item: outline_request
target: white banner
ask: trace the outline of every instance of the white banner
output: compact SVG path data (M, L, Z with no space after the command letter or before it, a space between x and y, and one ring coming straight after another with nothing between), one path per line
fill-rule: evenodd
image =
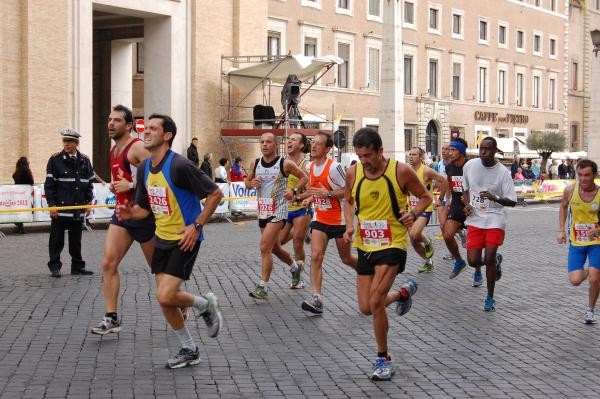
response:
M43 184L33 185L34 208L44 208L48 207ZM35 211L33 214L33 221L50 221L51 219L50 215L48 211Z
M248 199L230 201L230 207L231 211L242 212L257 212L258 207L255 188L250 189L246 188L244 182L230 182L230 197L253 197Z
M31 208L33 203L32 186L28 185L0 185L0 209L12 209ZM29 222L33 222L33 216L32 212L21 212L17 213L4 213L0 214L0 223Z
M221 201L216 209L214 213L217 214L225 214L229 212L229 201ZM223 195L223 198L226 198L230 196L229 194L230 192L228 183L216 183L217 185L220 189Z
M108 184L98 183L93 183L93 194L94 196L93 205L102 205L107 204L114 205L116 202L116 198L114 193L110 192ZM99 218L111 218L114 212L114 208L94 208L91 215L93 219Z

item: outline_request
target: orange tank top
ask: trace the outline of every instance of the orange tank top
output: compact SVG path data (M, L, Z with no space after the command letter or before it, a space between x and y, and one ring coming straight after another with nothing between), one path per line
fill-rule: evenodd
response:
M336 196L328 197L314 196L313 200L316 216L316 221L328 225L342 225L342 208L339 200ZM319 176L315 176L314 171L314 161L310 166L310 186L317 188L323 187L332 192L332 188L329 182L329 177L331 165L333 161L331 159L327 159L322 172Z

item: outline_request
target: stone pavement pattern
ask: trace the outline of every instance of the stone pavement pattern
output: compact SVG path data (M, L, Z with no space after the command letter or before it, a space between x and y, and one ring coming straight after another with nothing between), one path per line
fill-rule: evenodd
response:
M573 289L566 281L566 247L555 244L557 205L546 205L510 210L508 232L504 248L503 276L496 289L496 313L482 312L486 288L471 288L472 271L468 269L455 280L449 280L450 262L441 260L446 251L442 241L436 241L435 272L424 275L416 272L422 264L411 249L406 272L397 279L395 288L409 275L420 284L411 312L400 318L389 307L390 324L389 345L397 373L391 382L372 383L367 377L376 351L370 318L360 316L356 305L354 272L341 265L332 242L325 260L324 297L325 313L321 316L307 315L299 306L310 293L310 284L304 290L289 290L289 275L276 260L269 301L259 302L247 296L260 277L257 222L247 220L243 225L211 224L206 227L206 239L187 287L192 293L212 291L218 295L227 326L215 340L207 337L202 317L192 317L188 324L200 348L202 362L197 366L176 370L164 369L165 360L179 348L175 335L168 330L154 296L155 285L136 243L121 265L122 279L120 309L123 315L123 332L102 337L90 334L88 329L99 322L104 312L100 268L105 231L84 232L83 252L89 268L98 273L91 278L66 275L59 279L51 279L46 266L48 232L38 231L22 236L11 234L0 240L0 398L239 398L393 397L436 398L457 397L496 398L597 397L600 374L600 351L597 344L600 325L588 326L582 323L588 285ZM65 248L63 271L70 271ZM427 227L428 235L438 234L438 227Z

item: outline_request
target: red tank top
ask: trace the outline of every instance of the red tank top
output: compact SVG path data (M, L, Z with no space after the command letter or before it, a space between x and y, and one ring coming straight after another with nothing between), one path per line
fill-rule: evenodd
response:
M119 171L120 169L123 173L123 178L129 181L133 181L130 163L127 158L128 151L133 144L137 142L141 142L141 140L137 138L133 138L130 143L127 144L116 158L114 154L116 146L113 146L110 151L110 160L112 181L120 180ZM123 204L126 199L131 203L135 195L135 190L132 189L124 193L117 193L116 198L117 204Z
M316 215L316 221L329 225L341 225L342 219L342 210L340 202L337 197L326 197L314 196L314 203ZM333 191L328 179L331 165L333 161L331 159L327 159L323 171L319 176L315 176L314 171L314 161L310 166L310 187L320 187L319 183L329 191Z

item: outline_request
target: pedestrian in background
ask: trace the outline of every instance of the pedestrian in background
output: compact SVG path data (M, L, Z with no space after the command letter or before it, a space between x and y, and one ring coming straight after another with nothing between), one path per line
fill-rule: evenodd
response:
M15 171L12 176L15 184L32 185L34 184L34 181L27 157L24 156L19 158L17 162ZM17 228L16 232L19 234L25 234L23 223L15 223Z
M56 207L86 205L91 204L93 200L93 186L91 180L95 174L89 158L77 150L80 135L75 129L65 128L60 131L63 142L63 150L50 156L47 166L47 175L44 186L48 207ZM94 272L85 269L85 263L82 258L81 253L82 224L85 216L91 210L85 209L50 211L51 223L49 242L49 248L50 260L48 264L52 277L59 278L62 265L60 257L64 244L64 232L68 229L69 251L72 259L71 264L71 274L78 275L90 275Z
M199 166L199 157L197 149L198 140L195 136L192 140L190 145L187 150L187 158L191 161L197 166Z
M203 161L200 167L201 170L205 172L208 177L212 180L213 179L213 175L211 163L212 159L212 154L210 153L206 153L205 155L204 153Z
M243 168L242 163L243 159L239 156L237 156L234 162L230 171L230 181L233 182L239 182L244 181L246 174Z
M219 165L215 170L215 182L218 183L227 183L228 181L228 174L226 168L228 162L227 158L221 158L219 161Z

